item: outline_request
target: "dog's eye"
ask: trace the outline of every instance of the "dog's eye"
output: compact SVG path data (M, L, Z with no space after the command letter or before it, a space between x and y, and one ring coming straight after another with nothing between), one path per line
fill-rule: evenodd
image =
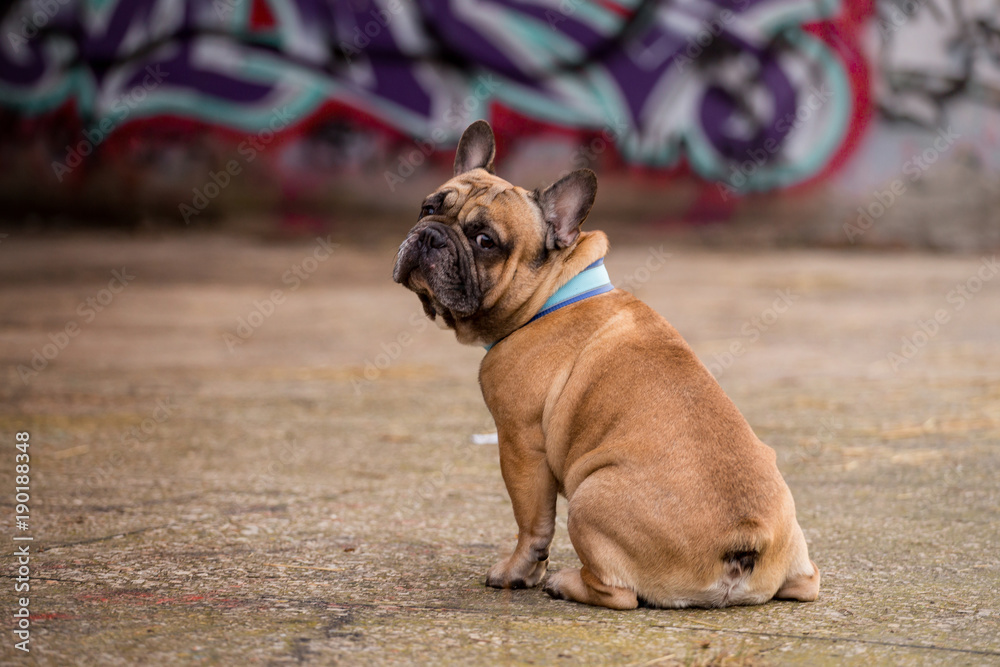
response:
M475 237L475 241L480 248L486 249L490 249L495 247L495 242L491 237L484 233L480 233Z
M435 207L430 205L426 205L421 208L419 217L422 218L427 216L434 215L436 211Z

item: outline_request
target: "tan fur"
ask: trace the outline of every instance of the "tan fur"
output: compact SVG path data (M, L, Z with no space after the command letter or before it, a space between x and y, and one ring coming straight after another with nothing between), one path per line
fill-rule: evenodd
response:
M605 586L631 591L651 605L670 607L758 604L776 596L809 601L817 597L819 578L796 520L793 499L776 466L774 452L758 440L745 420L673 327L636 298L617 290L552 313L509 336L486 355L479 373L485 399L498 425L503 475L511 495L520 532L515 554L490 571L490 585L515 585L546 550L552 534L556 493L563 493L569 501L569 534L583 565ZM566 578L560 573L551 577L546 587L556 596L620 608L592 590L582 594L580 577ZM750 574L733 573L724 557L746 550L760 554Z
M790 492L777 469L774 451L762 443L689 346L666 320L628 293L617 290L570 305L524 326L560 286L609 250L602 232L582 232L570 246L545 252L546 222L532 194L478 167L449 180L435 194L445 193L443 209L431 218L459 230L472 219L483 218L512 250L503 262L476 260L476 278L483 289L481 305L472 316L452 318L460 342L495 344L483 360L479 376L485 400L497 424L501 467L520 533L513 553L488 571L487 585L508 588L536 586L544 578L555 522L557 493L569 500L568 530L584 568L553 573L544 587L554 597L620 609L635 608L640 600L662 607L717 606L763 603L775 597L808 601L817 598L820 576L809 556ZM397 279L428 297L427 267ZM401 247L397 267L404 257L428 222L421 220ZM477 257L470 246L460 250Z
M455 327L457 339L464 344L490 344L526 323L556 290L589 264L584 253L565 251L556 254L562 261L547 263L538 269L530 268L544 243L544 224L531 199L531 193L481 169L476 169L449 180L435 192L445 194L443 211L432 218L455 221L456 225L479 214L487 215L496 228L517 240L514 252L504 265L486 269L484 279L491 287L484 297L481 312L477 318L459 321ZM592 236L588 248L601 256L608 251L607 237L600 233ZM412 240L420 228L419 224L411 232L403 247Z

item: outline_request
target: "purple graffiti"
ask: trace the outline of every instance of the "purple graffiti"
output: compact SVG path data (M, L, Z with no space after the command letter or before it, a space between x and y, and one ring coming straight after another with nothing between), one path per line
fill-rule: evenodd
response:
M834 1L810 7L787 0L562 0L353 0L347 3L318 0L86 0L65 6L38 27L28 2L7 7L2 26L16 36L8 49L0 49L0 104L26 116L51 112L72 102L86 125L112 118L122 99L139 90L132 118L170 114L224 127L259 130L273 109L286 109L300 120L333 102L409 135L447 148L467 123L497 105L546 125L597 131L611 127L620 153L630 162L668 168L684 158L707 179L726 181L733 165L766 148L767 163L733 190L769 189L805 180L820 170L846 134L851 110L844 65L827 45L801 28L805 22L829 19ZM797 115L810 85L836 88L832 101L801 123L781 122ZM814 139L822 155L784 149L808 139ZM149 86L150 72L158 73L156 87Z

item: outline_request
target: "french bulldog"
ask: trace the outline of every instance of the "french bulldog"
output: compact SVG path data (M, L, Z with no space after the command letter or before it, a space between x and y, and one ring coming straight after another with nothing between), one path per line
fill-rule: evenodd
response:
M487 347L480 371L481 390L498 429L500 466L519 531L515 549L487 572L486 585L498 588L534 587L545 579L559 493L568 499L568 534L583 566L549 574L543 588L551 597L617 609L638 607L718 607L764 603L772 598L811 601L817 598L821 574L809 556L791 493L777 468L775 452L759 440L736 407L678 332L659 314L627 292L612 288L602 261L610 247L604 232L580 230L596 196L597 179L590 169L575 170L547 188L532 191L513 185L494 174L495 139L488 122L476 121L463 134L455 157L454 176L422 201L418 220L398 249L392 278L417 294L428 317L453 330L459 342Z

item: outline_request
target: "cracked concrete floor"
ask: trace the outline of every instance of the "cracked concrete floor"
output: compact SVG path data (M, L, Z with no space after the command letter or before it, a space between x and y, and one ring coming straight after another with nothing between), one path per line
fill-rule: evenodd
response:
M493 445L473 444L473 436L493 430L475 380L482 350L460 346L422 318L417 300L388 279L396 240L328 249L315 240L263 241L210 235L128 237L105 234L43 238L11 234L0 246L3 470L3 540L13 554L14 433L30 432L30 524L30 646L27 656L14 649L16 560L3 557L4 664L267 664L1000 664L1000 278L985 257L790 251L719 252L666 245L619 245L607 257L610 273L671 320L710 366L763 440L775 448L824 582L818 602L717 610L616 612L549 600L540 590L500 592L482 586L485 570L512 547L516 531ZM552 569L577 563L561 521L552 550Z

